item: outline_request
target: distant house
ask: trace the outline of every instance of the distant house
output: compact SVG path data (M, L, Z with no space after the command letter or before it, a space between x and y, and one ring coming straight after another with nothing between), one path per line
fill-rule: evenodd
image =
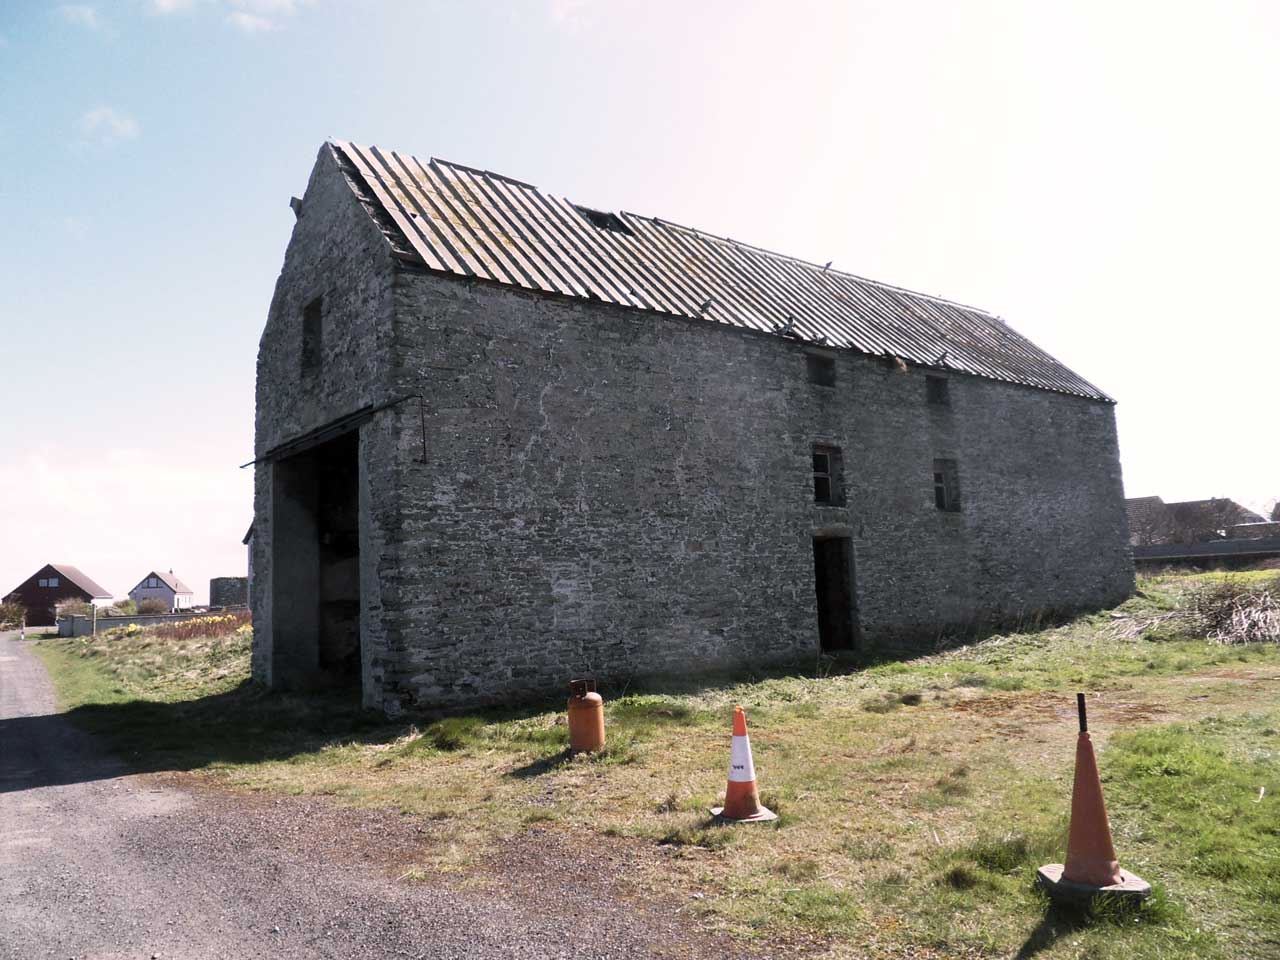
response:
M1188 544L1214 541L1243 535L1237 530L1243 525L1266 523L1266 518L1227 498L1165 503L1159 496L1126 499L1126 509L1130 531L1130 542L1134 547L1164 544ZM1258 529L1258 535L1265 535L1266 531Z
M33 626L49 626L55 623L56 615L55 608L58 603L69 600L77 600L90 603L100 607L110 605L112 598L111 594L74 566L59 563L45 565L4 598L8 601L20 602L27 610L26 623Z
M130 598L139 604L146 600L158 599L167 605L169 610L175 612L193 606L193 592L170 569L167 573L152 571L137 584L129 593Z

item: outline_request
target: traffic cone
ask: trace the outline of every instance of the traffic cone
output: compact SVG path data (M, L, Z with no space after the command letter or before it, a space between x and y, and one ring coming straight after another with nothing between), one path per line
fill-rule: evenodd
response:
M1080 727L1077 743L1066 863L1044 865L1037 872L1037 879L1053 898L1065 900L1086 900L1100 892L1128 899L1143 899L1151 894L1151 886L1140 877L1120 868L1116 857L1095 756L1088 731L1084 694L1076 694Z
M724 807L711 808L712 815L719 820L734 822L763 822L777 819L777 815L762 805L759 799L753 761L744 712L741 706L735 706L730 766Z

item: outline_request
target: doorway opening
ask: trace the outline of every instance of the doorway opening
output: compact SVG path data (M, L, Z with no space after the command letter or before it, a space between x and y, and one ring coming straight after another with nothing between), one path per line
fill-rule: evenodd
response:
M813 539L815 579L820 647L822 651L848 650L855 648L858 632L854 568L850 538L845 537L822 537Z
M358 431L354 431L273 464L273 522L272 629L273 685L289 688L316 686L361 686L359 505L358 488Z

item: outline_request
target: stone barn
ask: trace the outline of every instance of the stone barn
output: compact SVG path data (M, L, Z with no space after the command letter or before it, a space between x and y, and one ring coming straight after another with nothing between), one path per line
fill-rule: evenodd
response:
M257 371L253 674L269 686L358 685L367 706L387 711L464 706L560 691L574 674L608 681L815 662L822 650L911 650L949 631L1036 614L1094 609L1126 597L1133 579L1112 400L987 312L851 275L650 217L587 208L493 172L339 141L322 146L303 198L291 201L297 218L260 345Z

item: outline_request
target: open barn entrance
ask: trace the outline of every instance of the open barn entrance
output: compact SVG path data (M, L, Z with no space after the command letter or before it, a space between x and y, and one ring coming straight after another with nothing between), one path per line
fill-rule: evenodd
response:
M826 537L813 539L820 650L829 651L853 649L857 633L853 561L850 539L845 537Z
M273 470L273 522L272 629L273 685L292 688L312 686L359 686L361 682L359 508L358 485L358 431L354 430L305 451L275 462Z

